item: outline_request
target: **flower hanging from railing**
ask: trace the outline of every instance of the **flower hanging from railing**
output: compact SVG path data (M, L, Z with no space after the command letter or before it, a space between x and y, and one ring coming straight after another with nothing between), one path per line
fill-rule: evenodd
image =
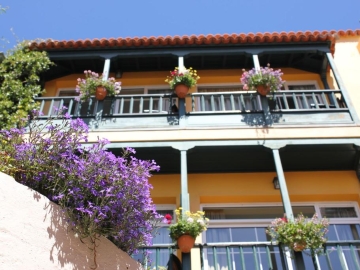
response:
M199 235L204 231L206 231L208 225L209 219L205 217L205 213L201 211L194 212L186 211L183 214L182 208L177 208L175 212L177 218L177 222L169 226L170 233L170 237L175 241L177 241L179 248L185 253L189 252L195 242L195 238Z
M325 218L319 219L316 213L311 219L305 218L303 214L299 214L294 220L288 220L286 217L282 218L276 218L267 229L266 233L270 235L272 239L279 243L283 244L287 246L291 249L295 251L302 251L307 249L310 250L310 255L315 257L315 254L322 254L324 250L324 245L327 241L326 235L328 231L329 221Z
M260 95L266 96L269 92L274 92L280 90L283 86L285 82L281 77L283 74L280 69L276 70L272 69L268 63L268 66L264 68L261 66L259 70L254 68L248 71L243 70L242 76L240 80L243 85L243 90L257 90Z
M99 76L99 74L90 70L84 70L85 78L86 79L80 78L77 79L77 85L75 89L79 96L75 98L78 101L88 101L92 95L95 95L98 100L102 100L107 96L113 96L119 94L121 89L121 82L118 82L112 77L105 80L104 79L103 75Z
M167 79L164 81L170 84L170 88L175 90L175 92L179 98L184 98L188 92L190 88L191 88L196 85L197 81L197 80L201 78L197 75L197 71L193 69L190 67L189 69L176 67L173 71L170 71L170 76L167 76Z

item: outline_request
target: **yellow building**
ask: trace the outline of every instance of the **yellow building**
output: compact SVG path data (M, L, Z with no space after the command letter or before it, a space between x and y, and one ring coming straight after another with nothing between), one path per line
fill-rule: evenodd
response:
M50 41L31 44L34 49L45 50L56 65L42 77L47 94L40 98L45 119L51 115L55 106L66 105L71 116L83 118L91 128L90 139L95 142L98 136L111 140L110 150L118 154L124 146L135 147L139 158L155 160L161 167L160 172L151 178L153 199L160 213L170 213L179 206L192 211L203 209L211 220L209 229L198 238L196 247L188 254L182 254L183 269L281 269L313 269L311 257L298 254L291 257L277 246L270 244L265 229L275 217L294 216L301 212L310 217L316 212L320 217L328 217L331 223L327 250L334 246L338 250L316 258L322 269L359 269L360 214L359 210L360 148L360 79L359 31L301 32L187 36L56 41ZM74 100L76 79L83 76L83 70L90 70L112 76L123 83L120 95L100 101L93 100L80 104ZM286 82L282 90L267 96L260 96L254 91L243 91L240 79L243 69L265 67L269 62L274 69L281 68ZM164 79L176 66L196 69L201 78L184 99L175 97ZM158 265L164 265L164 254L168 254L167 246L171 246L165 224L153 244L163 244ZM343 241L343 245L334 245Z

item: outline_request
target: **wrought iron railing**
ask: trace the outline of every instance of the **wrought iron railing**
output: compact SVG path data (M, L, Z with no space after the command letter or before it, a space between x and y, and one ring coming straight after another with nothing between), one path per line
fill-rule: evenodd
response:
M99 109L99 102L92 98L87 102L82 103L75 101L75 97L45 97L35 99L41 103L40 109L43 113L43 117L49 117L56 114L56 109L63 106L68 107L68 113L73 116L86 117L93 117L101 111L103 115L108 115L113 117L117 117L133 115L168 114L169 112L176 113L178 109L178 103L177 98L169 94L153 94L149 95L127 95L110 98L106 98ZM312 112L319 111L348 111L348 107L344 101L340 90L297 90L293 91L281 91L268 95L268 100L271 111L292 112L303 111L308 111ZM193 93L187 96L191 99L191 113L206 113L239 112L243 113L254 112L262 112L264 105L259 95L254 92L207 92L205 93Z
M284 269L299 269L299 261L296 260L293 253L280 246L270 242L233 242L229 243L218 243L196 244L193 250L191 260L195 260L196 269L207 270L243 270L248 269L252 270L275 269L279 270ZM309 250L302 251L302 265L308 270L316 269L327 270L356 270L360 269L360 241L355 240L353 241L328 241L325 246L323 255L319 255L312 258ZM148 255L142 262L146 269L155 269L159 270L166 269L171 269L172 266L167 267L171 254L176 254L176 247L170 244L148 247L144 247L139 254L147 253ZM183 265L183 269L191 269L189 265Z
M74 99L76 98L71 96L63 97L44 97L35 99L40 103L40 110L42 113L44 118L52 116L57 114L57 108L67 107L67 111L71 116L86 117L93 117L101 111L103 115L108 115L114 117L119 117L129 115L167 114L177 110L177 98L168 94L150 94L148 95L131 95L116 96L112 98L108 98L104 100L100 108L98 101L93 97L87 102L79 102Z
M347 106L343 100L341 90L297 90L287 91L281 91L268 95L270 110L275 111L291 112L292 111L304 111L309 110L314 112L314 110L329 111L348 111ZM264 105L261 101L261 97L255 92L208 92L206 93L193 93L190 95L192 104L192 112L201 113L235 112L258 112L263 110Z

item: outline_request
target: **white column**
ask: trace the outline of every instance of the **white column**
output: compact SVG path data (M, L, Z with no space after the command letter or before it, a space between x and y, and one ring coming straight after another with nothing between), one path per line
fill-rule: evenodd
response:
M104 64L103 75L103 80L106 81L109 77L110 63L110 59L106 59Z

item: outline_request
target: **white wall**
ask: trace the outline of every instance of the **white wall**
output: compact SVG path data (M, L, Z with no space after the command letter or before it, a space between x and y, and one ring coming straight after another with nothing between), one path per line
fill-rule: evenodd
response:
M45 197L23 185L19 184L11 177L0 172L0 269L22 270L27 269L27 270L72 269L76 270L85 269L90 269L93 264L93 254L91 250L76 237L72 231L67 229L67 225L64 221L64 215L59 206L51 202ZM127 270L142 269L140 265L129 257L126 253L120 250L107 239L101 236L97 249L96 260L98 265L98 269L105 269L110 270L114 269Z

